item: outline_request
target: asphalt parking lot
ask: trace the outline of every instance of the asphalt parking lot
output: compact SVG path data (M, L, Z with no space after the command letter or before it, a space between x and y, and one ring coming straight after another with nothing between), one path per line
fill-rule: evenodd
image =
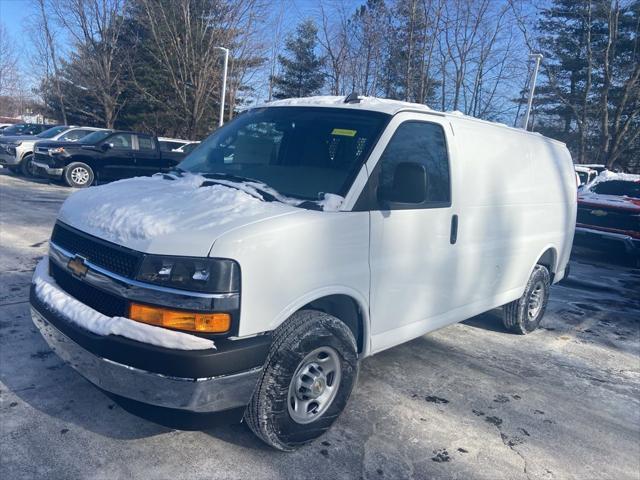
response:
M504 332L498 309L384 352L363 361L358 385L343 416L324 438L292 454L276 452L261 444L244 425L220 426L203 431L176 431L132 415L59 361L37 332L29 317L28 295L31 273L38 259L47 252L47 242L58 208L71 189L22 179L0 170L0 479L136 478L153 479L204 478L396 479L403 478L438 479L640 479L640 270L630 268L625 258L574 248L570 281L553 287L543 329L524 337Z

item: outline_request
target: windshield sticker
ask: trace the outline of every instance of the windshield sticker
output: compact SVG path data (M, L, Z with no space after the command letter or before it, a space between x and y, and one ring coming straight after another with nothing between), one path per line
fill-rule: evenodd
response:
M358 131L354 130L344 129L334 128L332 132L332 135L336 135L343 136L354 137Z

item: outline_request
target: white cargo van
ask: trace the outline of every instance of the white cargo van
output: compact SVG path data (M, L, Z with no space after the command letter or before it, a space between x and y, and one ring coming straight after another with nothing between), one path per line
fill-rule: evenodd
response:
M277 449L289 450L312 440L328 429L348 403L361 359L429 332L502 306L506 328L524 335L539 326L548 300L550 285L563 279L571 248L576 216L575 174L569 152L563 144L536 134L455 114L435 112L422 105L353 96L282 100L248 110L204 140L172 173L126 180L77 192L64 203L51 238L49 255L36 268L31 295L33 320L58 355L97 386L113 394L147 404L195 412L222 412L243 417L258 436Z

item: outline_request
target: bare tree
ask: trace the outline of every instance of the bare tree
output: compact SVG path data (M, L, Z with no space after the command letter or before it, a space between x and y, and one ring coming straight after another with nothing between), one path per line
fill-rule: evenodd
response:
M61 79L59 67L59 61L56 52L56 46L49 22L49 13L45 4L45 0L35 0L38 8L39 16L38 24L42 29L45 52L47 59L47 66L50 60L53 71L51 77L53 82L60 106L63 124L67 124L67 118L65 102L60 83Z
M102 110L97 112L77 103L68 106L102 123L108 128L112 129L123 105L123 94L125 87L123 76L126 70L126 56L119 41L121 36L126 12L127 0L52 0L52 8L58 20L74 43L75 50L71 58L76 60L72 82L79 82L75 86L94 98Z
M220 89L222 56L217 47L223 46L231 50L229 67L228 110L227 116L232 118L239 87L243 82L249 67L246 61L254 53L251 35L254 31L253 24L258 20L257 9L260 4L257 0L239 0L235 2L215 2L205 3L192 0L137 0L144 13L152 44L147 49L152 58L167 75L168 85L178 110L177 116L185 125L186 136L195 137L202 128L201 121L217 99Z
M16 49L4 26L0 23L0 96L7 96L15 93L16 88L19 81L18 62Z

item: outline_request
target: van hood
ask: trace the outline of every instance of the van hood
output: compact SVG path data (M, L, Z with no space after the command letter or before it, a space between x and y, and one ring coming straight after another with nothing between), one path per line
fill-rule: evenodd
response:
M156 254L194 256L207 256L217 238L227 232L240 227L279 216L306 211L292 205L275 201L268 202L256 197L255 193L246 188L212 184L200 175L187 174L180 177L159 174L152 177L138 177L78 191L69 197L63 204L59 216L61 222L94 236L142 252Z

